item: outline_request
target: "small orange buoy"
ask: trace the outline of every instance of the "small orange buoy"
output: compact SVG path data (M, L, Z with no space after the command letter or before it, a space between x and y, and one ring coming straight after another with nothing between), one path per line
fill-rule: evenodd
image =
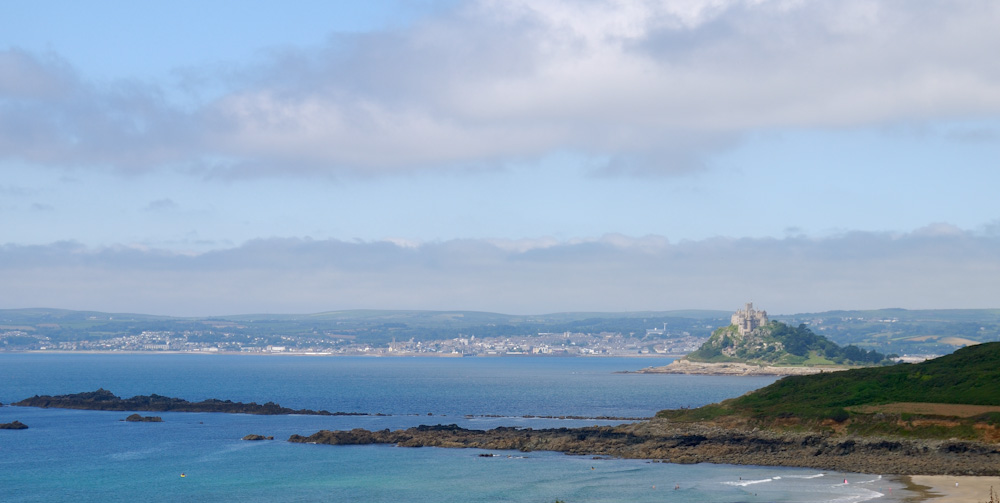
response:
M181 477L183 478L186 477L185 473L181 473L180 476Z

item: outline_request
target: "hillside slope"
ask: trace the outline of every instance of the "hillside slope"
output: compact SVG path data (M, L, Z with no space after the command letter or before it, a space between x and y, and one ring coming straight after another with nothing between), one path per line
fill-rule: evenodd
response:
M839 408L862 405L907 402L989 405L1000 405L1000 343L985 343L960 349L951 354L916 364L902 364L786 378L733 401L732 408L750 410L757 414L774 414L790 408Z
M1000 438L1000 343L986 343L959 349L955 353L920 363L874 367L783 378L770 385L740 397L694 409L661 411L657 417L683 421L715 420L728 417L734 420L752 420L764 425L785 425L832 428L844 428L853 433L885 433L940 438ZM958 404L997 407L971 416L960 414ZM933 414L922 412L927 407L916 407L912 404L938 404ZM895 413L884 413L885 409L876 406L895 403Z

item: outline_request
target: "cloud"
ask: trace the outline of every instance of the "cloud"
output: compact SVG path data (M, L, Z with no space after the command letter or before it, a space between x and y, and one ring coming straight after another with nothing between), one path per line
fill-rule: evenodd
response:
M197 125L184 113L166 103L159 88L136 82L122 81L107 85L97 85L83 81L67 61L52 53L39 56L17 49L0 50L0 152L2 157L18 159L38 164L80 168L111 168L119 172L133 173L161 167L176 162L188 162L207 153L197 146Z
M0 304L11 307L54 307L180 315L215 315L254 312L302 313L355 308L474 310L527 314L567 311L615 311L702 308L730 309L751 298L773 313L815 312L833 309L906 308L996 308L1000 303L995 286L1000 279L999 236L937 227L904 234L854 232L821 239L794 237L779 239L717 239L672 243L661 237L631 238L619 235L570 242L457 240L431 243L356 242L298 239L260 239L237 247L194 255L127 247L91 248L67 241L44 246L0 245L0 273L6 286L0 294Z
M13 185L0 185L0 195L14 197L18 197L37 194L39 192L35 189L29 189L21 186Z
M570 2L563 0L466 1L408 25L377 32L333 36L325 47L273 51L267 61L219 76L225 91L191 108L171 105L157 86L125 82L103 85L84 82L68 63L52 55L38 56L14 49L0 52L0 152L41 164L110 166L128 173L166 167L219 176L264 176L277 173L381 175L432 169L466 169L572 151L592 157L605 174L683 173L708 167L711 156L736 146L748 133L774 129L863 127L908 122L991 118L1000 113L1000 74L991 49L1000 45L1000 5L990 0L909 2L902 0L848 0L832 3L813 0L692 0L681 2L605 0ZM992 136L976 129L963 135L980 141Z
M177 203L171 199L167 198L162 198L150 202L144 209L147 211L164 211L171 210L175 209L179 207Z

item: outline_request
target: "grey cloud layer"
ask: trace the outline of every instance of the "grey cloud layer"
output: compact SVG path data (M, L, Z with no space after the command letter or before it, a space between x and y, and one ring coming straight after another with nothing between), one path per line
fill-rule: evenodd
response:
M201 147L198 120L172 107L164 101L160 90L154 86L122 81L111 85L100 86L83 81L69 64L54 54L36 55L18 49L0 50L0 158L13 158L35 163L74 168L98 166L133 172L159 167L172 162L193 160L208 153Z
M1000 302L995 286L1000 280L1000 237L938 226L903 235L855 233L824 239L719 239L672 244L659 237L635 239L611 235L596 241L564 243L496 242L465 240L403 246L387 242L355 242L284 239L256 240L236 248L192 256L128 248L89 249L73 243L32 246L0 246L1 304L10 307L56 306L79 309L201 315L259 312L308 312L354 308L463 309L526 314L563 311L624 311L736 306L752 297L773 312L786 313L841 309L894 307L917 308L996 307Z
M107 85L86 82L59 56L31 54L14 48L0 53L0 156L59 166L96 165L131 171L169 167L233 175L348 172L372 174L530 159L565 150L590 154L610 172L678 172L702 167L706 156L736 144L744 134L762 129L848 127L924 120L996 117L1000 109L1000 71L992 50L1000 45L1000 4L990 0L908 2L901 0L860 1L714 0L673 3L654 1L479 1L465 3L404 28L367 34L335 36L326 48L278 51L266 63L221 77L227 92L193 107L172 105L158 86L124 82Z

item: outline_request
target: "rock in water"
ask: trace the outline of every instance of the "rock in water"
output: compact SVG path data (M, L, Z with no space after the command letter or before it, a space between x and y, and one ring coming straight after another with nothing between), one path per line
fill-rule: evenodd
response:
M142 416L138 414L132 414L125 419L125 421L130 422L163 422L162 418L158 416Z

